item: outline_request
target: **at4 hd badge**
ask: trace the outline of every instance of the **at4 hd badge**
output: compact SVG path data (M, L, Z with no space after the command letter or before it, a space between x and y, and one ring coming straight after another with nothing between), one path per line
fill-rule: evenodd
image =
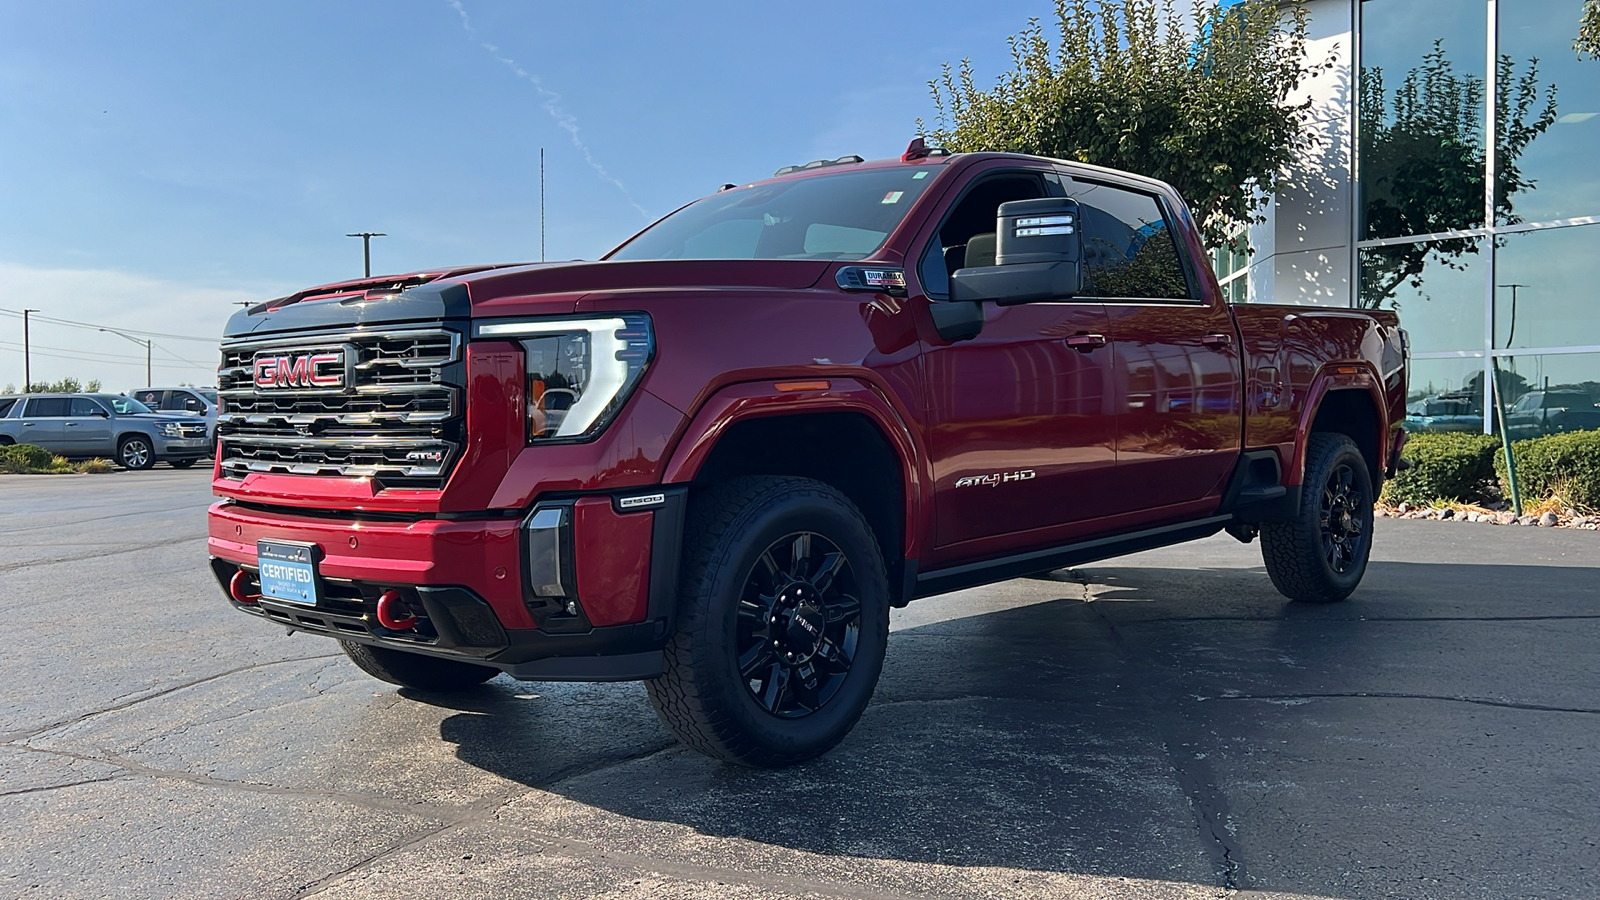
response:
M996 487L1006 483L1031 481L1037 476L1032 468L1010 472L961 477L956 480L954 487L959 488L984 486L985 487Z

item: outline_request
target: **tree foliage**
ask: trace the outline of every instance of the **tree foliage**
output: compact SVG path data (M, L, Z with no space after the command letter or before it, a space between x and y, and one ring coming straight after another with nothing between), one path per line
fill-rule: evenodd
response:
M1247 0L1225 8L1215 0L1190 0L1182 11L1177 0L1056 0L1059 41L1053 45L1037 18L1009 41L1014 64L990 90L979 90L970 60L945 65L942 77L929 83L938 115L930 136L955 151L1001 150L1063 158L1137 172L1171 183L1190 203L1210 243L1219 245L1235 224L1255 220L1286 166L1315 141L1308 127L1310 100L1293 104L1288 99L1307 76L1332 65L1331 60L1307 64L1307 17L1299 2L1283 10L1277 0Z
M1399 237L1481 228L1485 223L1484 80L1476 75L1458 74L1439 41L1390 93L1381 68L1362 70L1359 111L1359 158L1365 238ZM1528 145L1557 120L1556 85L1539 86L1537 57L1530 59L1520 77L1511 56L1502 55L1497 63L1496 82L1501 86L1496 112L1496 218L1499 225L1521 222L1514 210L1514 196L1534 189L1536 183L1522 174L1517 161ZM1463 255L1479 253L1480 238L1461 237L1373 248L1363 253L1360 305L1376 307L1392 299L1403 281L1421 289L1424 268L1429 259L1454 268L1464 268Z
M97 379L92 379L86 383L82 383L78 379L69 376L53 382L35 382L28 387L27 392L32 393L77 393L82 392L95 393L101 391L102 383Z
M1600 61L1600 0L1587 0L1583 8L1580 21L1580 31L1573 45L1580 58L1586 57Z

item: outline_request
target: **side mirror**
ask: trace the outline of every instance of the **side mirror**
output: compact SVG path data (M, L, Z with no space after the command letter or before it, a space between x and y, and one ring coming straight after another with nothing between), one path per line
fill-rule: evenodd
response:
M102 408L97 408L92 413L93 417L105 418L109 418L111 414Z
M997 209L994 264L959 268L951 277L951 300L955 303L989 302L1006 305L1070 298L1082 291L1083 242L1077 201L1065 197L1006 202ZM975 241L969 244L969 258Z

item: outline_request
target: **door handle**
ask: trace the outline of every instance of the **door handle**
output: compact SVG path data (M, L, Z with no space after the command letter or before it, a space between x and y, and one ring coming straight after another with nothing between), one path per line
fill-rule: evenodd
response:
M1088 353L1107 345L1107 339L1104 335L1083 333L1070 336L1065 339L1065 343L1071 348L1083 353Z
M1201 343L1210 347L1217 348L1229 346L1233 343L1233 339L1231 335L1223 333L1207 335L1201 339Z
M64 427L75 427L79 423L73 422L64 423Z

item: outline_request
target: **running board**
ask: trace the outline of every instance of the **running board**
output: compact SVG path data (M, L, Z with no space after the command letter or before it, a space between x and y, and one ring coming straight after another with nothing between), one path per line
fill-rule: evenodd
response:
M1023 576L1158 548L1210 536L1220 531L1234 517L1225 515L1098 539L981 562L962 565L918 574L916 578L915 598L922 598Z

